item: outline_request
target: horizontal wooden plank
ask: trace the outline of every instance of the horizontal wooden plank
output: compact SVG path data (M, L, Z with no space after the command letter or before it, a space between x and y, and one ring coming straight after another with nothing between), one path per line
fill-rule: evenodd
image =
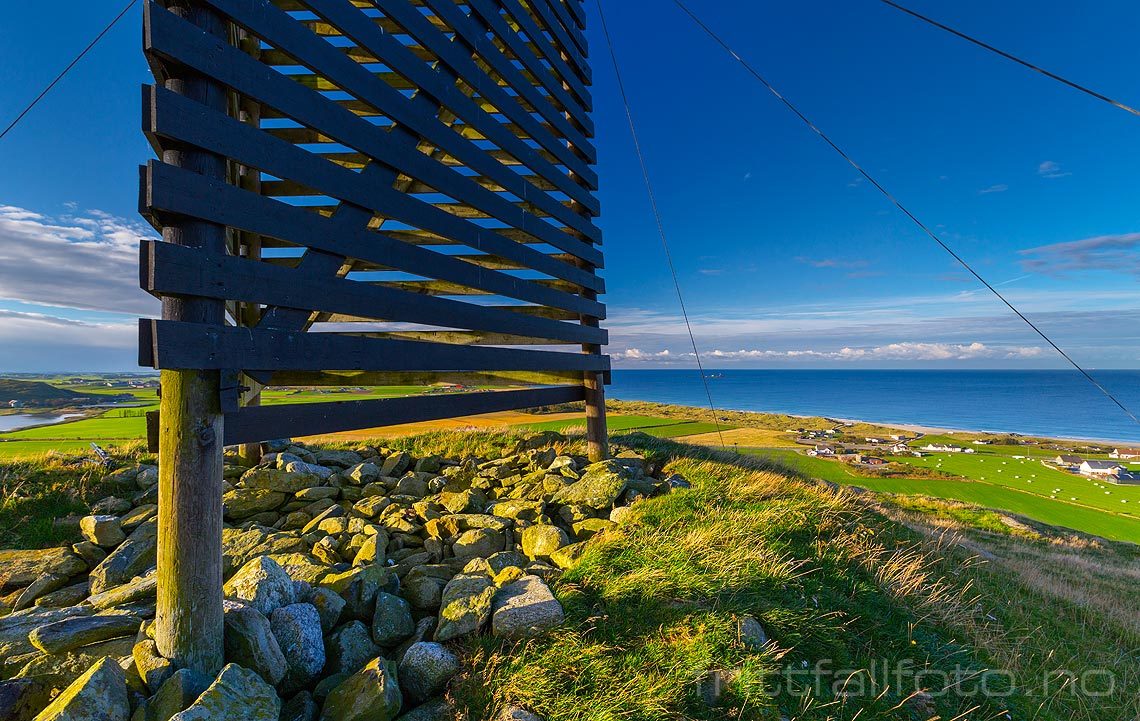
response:
M325 252L399 268L413 274L446 280L493 294L576 312L604 319L606 310L601 303L540 285L502 272L481 268L427 249L392 239L383 233L360 228L349 228L300 207L292 206L156 161L151 161L144 173L144 206L158 212L168 212L193 217Z
M469 372L403 372L329 371L313 372L279 371L267 375L270 387L343 387L412 386L423 386L425 390L434 385L447 384L474 387L478 386L499 387L526 385L567 385L580 384L584 374L572 371L550 372L493 371L475 373Z
M141 266L145 272L143 289L157 295L188 295L317 311L333 312L388 321L407 322L453 329L475 330L526 335L547 340L602 344L607 342L606 331L581 325L525 316L444 298L419 295L363 282L338 278L319 278L302 271L231 256L219 256L196 249L158 241L143 240L141 244Z
M165 89L151 86L144 91L149 98L147 124L151 133L208 149L279 177L288 178L323 194L420 228L439 232L476 248L514 259L535 270L589 287L596 283L596 278L573 265L561 262L498 235L492 230L470 222L384 183L370 181L367 175L352 171ZM469 180L463 179L482 194L495 199L495 216L507 224L530 234L598 267L602 265L603 257L600 250L562 231ZM385 148L384 153L434 164L435 168L443 167L413 147L401 148L383 133L372 140ZM386 164L399 170L407 163L394 160ZM439 182L428 174L427 183Z
M223 438L226 445L256 442L285 437L299 437L373 428L509 410L523 409L585 400L584 389L579 385L502 391L446 394L386 399L249 407L225 414Z
M347 334L255 329L144 319L140 321L140 365L160 369L181 369L263 371L287 370L310 371L326 370L409 371L608 371L609 356L576 353L442 344L378 338L363 338Z
M574 22L565 22L548 0L529 0L527 4L541 24L553 38L557 49L565 53L588 86L592 81L592 70L587 60L588 50L583 35Z

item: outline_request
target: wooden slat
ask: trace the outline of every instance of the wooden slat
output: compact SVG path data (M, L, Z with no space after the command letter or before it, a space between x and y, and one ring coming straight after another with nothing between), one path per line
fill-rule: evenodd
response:
M530 281L479 267L421 247L393 240L382 233L359 228L345 228L329 218L221 183L211 182L196 174L153 161L146 168L144 206L153 210L191 216L264 236L276 238L301 246L390 266L418 275L446 280L494 294L557 308L601 316L605 315L604 305L568 293L552 290Z
M521 98L512 98L466 54L459 51L459 46L429 23L420 14L400 0L377 0L378 5L389 14L400 19L410 32L426 46L430 47L468 83L487 99L491 100L533 137L564 160L577 161L566 145L534 129L536 124L519 103L519 99L525 99L537 110L569 141L582 150L588 162L596 162L596 152L583 133L577 129L547 100L510 65L484 35L478 32L470 18L448 0L432 3L433 9L447 20L468 46L480 54L486 62L518 92ZM577 168L580 162L568 163L568 167Z
M508 0L469 0L469 4L483 19L495 34L544 87L566 107L577 109L576 115L587 116L592 109L592 101L589 93L575 74L571 71L566 73L565 77L556 76L555 72L543 65L539 56L543 54L541 49L527 47L499 12L498 6L519 8L518 3L512 3ZM572 89L577 97L571 97L570 93L563 87L563 82Z
M149 125L151 133L215 150L246 164L311 187L323 194L346 201L423 229L435 230L477 248L515 259L537 271L590 286L595 281L575 267L508 240L479 225L464 222L455 216L382 183L367 183L367 176L350 170L218 113L206 111L199 104L160 88L147 89L151 101ZM474 188L493 199L500 208L495 217L510 216L505 222L599 267L603 258L600 251L522 210L495 194L465 179ZM385 153L394 154L401 152L382 133L371 142L386 147ZM413 148L400 154L415 156L429 163L435 162ZM429 175L425 180L438 188L438 181ZM399 168L398 161L390 159L389 166Z
M481 173L497 179L521 197L527 197L527 183L490 160L480 148L457 134L432 115L420 111L402 94L379 79L372 73L308 31L287 15L266 4L254 4L240 0L205 0L232 20L280 49L304 58L306 65L330 78L346 91L384 111L392 119L412 129L427 140L450 153ZM564 176L559 186L572 197L589 204L590 193ZM452 87L446 101L451 105L471 102ZM389 37L383 36L394 53L407 50ZM498 145L505 148L504 142L519 141L506 133L500 133L502 140ZM532 193L536 205L542 205L546 193ZM168 36L162 36L164 42L151 47L161 50L172 39ZM367 19L355 10L344 19ZM224 81L216 66L209 74ZM581 229L588 236L598 235L597 230ZM443 100L443 87L432 93ZM423 76L422 82L431 82L430 76ZM183 33L194 33L192 29L182 28ZM281 110L286 110L275 103L265 101ZM373 24L364 23L378 32ZM327 131L323 125L316 125Z
M386 135L366 121L311 91L266 68L246 55L227 46L212 49L204 35L166 11L160 9L147 14L148 46L176 62L186 64L267 105L273 106L300 122L313 127L342 143L390 165L456 198L486 209L495 209L516 218L520 210L466 177L422 153L405 151L385 141ZM478 161L471 165L466 148L460 154L442 144L443 148L523 199L534 203L593 240L600 239L600 231L586 219L580 217L575 221L564 205L517 174L488 157L472 145ZM566 235L549 224L524 212L523 219L510 224L524 229L560 247L567 244ZM470 143L448 129L448 137L463 143ZM570 252L572 247L586 244L569 239L570 247L562 248ZM395 93L400 103L408 102L401 94ZM346 61L351 66L360 69L354 62ZM431 123L440 124L437 119L431 117Z
M407 48L393 37L383 33L365 17L341 0L310 0L313 9L337 23L349 37L362 46L371 50L394 70L401 73L499 146L514 155L572 196L582 195L581 188L556 169L545 165L532 149L483 111L452 83L446 83L440 75L408 52ZM452 67L460 77L527 131L532 137L543 136L543 131L531 116L512 111L511 106L518 109L518 104L503 93L501 88L467 58L456 53L454 45L439 32L424 35L433 40L434 44L423 43ZM583 177L593 177L594 173L582 160L563 145L557 152L565 165ZM383 0L376 0L382 9L399 12L400 8ZM546 144L553 153L559 145L552 137ZM430 23L422 23L430 30ZM412 12L423 21L423 16ZM592 198L587 192L583 197Z
M570 371L536 371L532 372L514 371L462 372L406 372L326 371L312 372L280 371L270 374L270 385L274 387L364 387L387 386L423 386L427 392L428 387L440 384L453 384L472 387L477 386L501 387L527 385L566 385L580 382L582 373Z
M140 267L145 272L143 289L159 295L188 295L340 313L389 321L409 322L442 327L519 334L549 340L605 344L606 332L576 325L510 313L483 306L440 298L427 297L353 280L317 278L299 271L235 257L213 255L156 241L142 241Z
M367 428L387 426L580 401L585 398L582 386L559 386L546 388L386 399L253 407L226 414L224 426L225 444L230 445L280 438L315 435Z
M589 53L588 41L579 25L571 16L562 0L530 0L532 6L536 7L545 17L552 11L557 19L552 25L560 25L571 38L582 60L580 64L586 72L590 74L590 67L587 60ZM587 74L587 82L592 82L592 78Z
M254 329L144 319L140 321L140 365L161 369L233 369L260 371L288 370L309 371L327 370L430 371L540 370L605 371L609 369L608 356L561 352L455 345L376 338L363 338L350 335Z

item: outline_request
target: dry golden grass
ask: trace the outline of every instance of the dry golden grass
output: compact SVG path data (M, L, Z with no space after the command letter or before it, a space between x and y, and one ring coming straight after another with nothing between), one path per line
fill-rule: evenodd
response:
M710 446L722 446L722 436L724 445L754 448L802 448L801 444L796 443L793 435L780 430L753 428L736 428L720 433L707 433L682 437L675 440L682 442Z

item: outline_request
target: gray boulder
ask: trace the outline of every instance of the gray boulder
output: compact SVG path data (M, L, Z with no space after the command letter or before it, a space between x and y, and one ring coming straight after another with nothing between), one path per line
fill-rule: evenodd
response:
M409 699L417 703L421 703L443 691L449 682L459 671L461 666L458 657L441 644L432 642L418 642L408 648L398 666L399 679L400 685Z
M127 721L130 711L124 672L113 659L105 658L91 666L89 670L74 681L42 711L35 717L35 721Z
M76 617L59 621L35 628L29 635L29 640L37 649L50 654L60 654L79 647L112 639L136 634L141 622L140 618L131 614Z
M484 574L459 574L450 580L444 588L442 595L438 626L435 635L435 641L443 642L476 631L489 619L495 588L493 581Z
M134 577L142 574L156 563L157 531L157 521L151 521L142 524L135 529L127 539L90 572L91 594L98 594L111 588L128 582Z
M523 531L521 539L522 551L530 558L548 558L559 549L570 544L569 536L563 530L556 526L543 524L530 526Z
M373 641L367 626L359 621L353 621L329 635L325 643L327 661L324 671L328 673L339 673L352 674L359 670L369 661L380 653L380 649Z
M38 679L30 679L26 678L6 681L0 681L0 719L7 721L32 721L33 717L51 702L52 689L51 685Z
M189 708L171 717L170 721L232 721L238 719L245 721L279 721L280 709L280 700L273 688L254 672L234 664L228 664L214 681Z
M170 676L146 703L142 719L133 719L133 721L169 721L170 718L191 706L198 697L210 686L212 679L190 669L180 669Z
M378 656L361 670L341 683L328 694L321 715L321 721L395 721L402 707L402 696L397 677L395 664Z
M553 503L567 505L583 505L595 510L609 509L625 489L632 475L631 471L624 465L614 460L608 460L588 466L582 478L557 492L553 499Z
M302 603L283 607L274 611L270 619L271 627L286 661L287 669L280 686L285 692L301 690L317 679L326 662L325 646L318 612L312 604Z
M253 606L226 600L224 616L225 621L224 642L225 659L257 673L272 686L280 683L287 671L287 662L278 642L272 631L270 621Z
M83 517L80 521L80 531L84 539L101 547L115 547L126 538L118 518L113 515L90 515Z
M245 601L266 616L270 615L278 608L292 604L296 598L293 581L277 562L266 556L260 556L244 564L224 586L224 592L227 597Z
M495 595L492 606L492 634L499 637L516 638L535 636L559 625L564 621L563 609L546 584L536 576L528 575L500 589Z
M414 632L415 626L409 603L399 596L381 591L376 597L375 611L372 622L372 638L379 646L391 646L400 643Z

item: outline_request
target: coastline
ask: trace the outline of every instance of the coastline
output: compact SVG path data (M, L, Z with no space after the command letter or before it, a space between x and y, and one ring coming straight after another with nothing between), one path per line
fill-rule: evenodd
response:
M866 424L910 432L930 435L939 434L951 435L960 434L988 435L1016 435L1020 437L1052 441L1087 443L1118 447L1134 447L1138 442L1098 438L1061 435L1045 435L1013 430L993 430L958 428L943 426L933 426L906 422L884 421L861 418L850 418L827 414L817 415L773 410L744 409L717 405L717 410L758 415L779 415L808 420L821 418L841 423ZM654 401L638 400L631 402L652 403L688 407L699 413L708 413L708 407ZM615 397L610 400L630 402L626 399Z

